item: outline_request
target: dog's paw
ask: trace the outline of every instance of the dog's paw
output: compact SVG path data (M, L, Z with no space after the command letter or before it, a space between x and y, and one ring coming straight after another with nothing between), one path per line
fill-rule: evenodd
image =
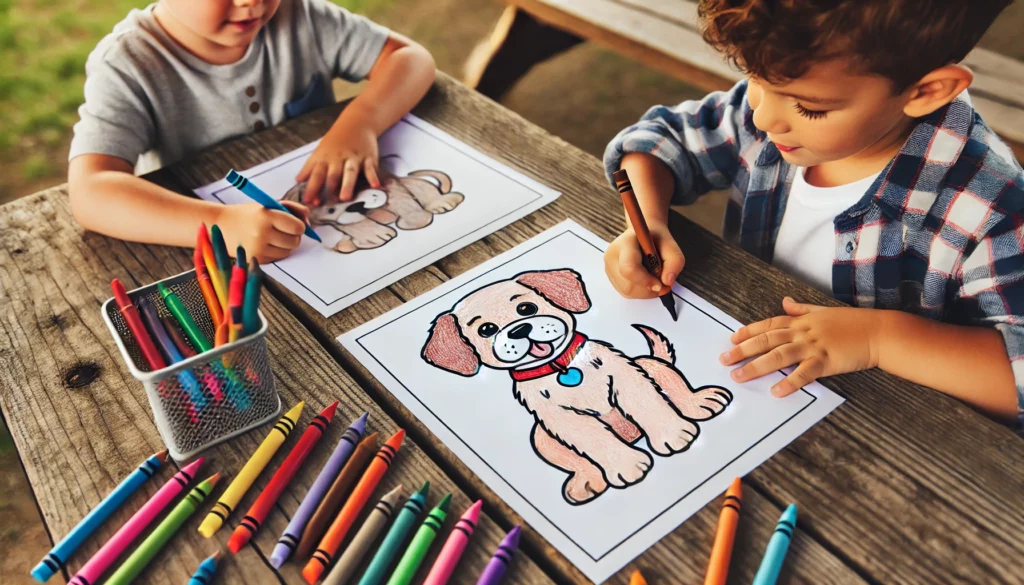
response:
M692 393L692 403L691 407L699 416L690 417L698 420L704 420L712 418L723 411L733 398L732 395L727 389L719 387L709 387Z
M353 236L353 242L356 247L360 249L370 249L382 246L398 235L396 231L387 226L378 226L370 230L366 230L366 233L362 233L357 237Z
M464 196L459 193L450 193L428 203L424 206L425 210L433 214L441 214L452 210L460 204L464 200Z
M608 485L600 471L594 468L593 472L578 472L569 477L563 488L563 493L566 500L573 505L583 504L595 498L607 490Z
M345 254L348 254L356 251L357 249L350 238L344 238L336 243L333 249L338 252Z
M623 488L641 481L653 466L653 458L645 451L631 448L618 457L613 465L606 466L603 470L608 484L617 488Z
M659 455L666 456L686 450L699 433L698 427L688 420L677 417L675 420L658 425L655 429L647 431L648 439L651 449Z

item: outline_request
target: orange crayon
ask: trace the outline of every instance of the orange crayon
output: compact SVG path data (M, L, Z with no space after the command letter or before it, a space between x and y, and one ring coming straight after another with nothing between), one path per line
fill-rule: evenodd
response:
M345 537L393 461L404 439L405 431L400 428L380 449L354 489L339 513L321 540L316 550L302 572L304 579L311 585L315 583L332 562Z
M726 493L720 514L718 528L715 537L704 584L709 585L724 585L726 581L734 539L742 505L742 491L740 478L735 478Z
M286 487L318 441L331 420L338 405L337 400L318 414L309 425L298 442L272 477L266 487L249 509L239 525L229 538L228 547L233 553L238 553L256 533Z
M647 585L647 582L639 570L635 570L632 574L628 585Z

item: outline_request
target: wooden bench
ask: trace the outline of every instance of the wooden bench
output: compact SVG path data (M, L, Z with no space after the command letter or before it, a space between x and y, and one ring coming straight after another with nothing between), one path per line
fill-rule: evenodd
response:
M477 47L466 65L465 83L497 100L533 66L585 40L599 44L680 79L710 91L728 89L743 76L702 40L698 22L696 2L688 0L505 0L509 5L488 40ZM1011 147L1019 160L1024 160L1024 63L988 50L976 47L963 62L976 74L970 93L974 104L985 120Z

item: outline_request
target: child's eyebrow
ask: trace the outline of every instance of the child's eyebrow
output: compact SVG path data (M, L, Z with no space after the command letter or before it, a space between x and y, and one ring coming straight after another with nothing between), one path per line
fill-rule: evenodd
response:
M785 92L775 91L779 95L790 97L802 101L820 104L832 104L841 103L846 100L842 98L826 98L802 95Z

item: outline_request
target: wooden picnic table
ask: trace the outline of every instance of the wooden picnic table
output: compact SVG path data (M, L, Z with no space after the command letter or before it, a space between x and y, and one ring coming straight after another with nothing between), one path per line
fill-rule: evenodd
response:
M823 381L848 402L746 477L744 508L729 583L750 583L780 512L791 501L801 506L798 528L783 574L782 583L949 583L1021 584L1024 542L1024 440L948 397L873 370ZM50 537L58 540L127 473L161 445L143 389L129 374L99 313L114 276L133 289L191 268L189 250L122 242L84 231L73 221L65 185L0 206L0 403ZM338 420L347 421L367 409L371 428L388 434L401 425L410 435L381 491L400 482L408 488L429 479L437 493L454 492L453 509L462 509L477 497L486 501L480 525L452 583L472 583L507 529L523 521L336 343L335 337L508 249L568 217L610 240L624 227L621 205L604 180L600 162L442 74L415 113L469 144L565 194L554 203L326 319L278 284L269 281L262 308L270 323L268 346L283 402L307 401L303 424L324 405L339 398ZM824 304L832 301L676 215L672 226L689 260L680 282L744 323L776 314L784 294ZM148 177L182 193L222 177L228 168L244 168L273 158L321 136L338 114L339 105L225 144ZM223 562L217 584L303 583L296 563L274 572L268 553L331 450L320 445L292 483L250 547ZM625 584L632 568L641 568L651 583L702 583L720 503L715 500L610 580ZM184 583L200 560L226 543L229 529L206 541L195 532L205 506L140 578L145 583ZM529 526L507 583L581 583L587 580ZM173 463L160 471L160 481L147 483L68 563L74 572L173 471ZM234 474L265 434L257 430L209 451L207 469ZM323 443L334 445L345 425L331 425ZM247 507L268 479L266 472L240 505ZM271 462L276 467L295 438Z

